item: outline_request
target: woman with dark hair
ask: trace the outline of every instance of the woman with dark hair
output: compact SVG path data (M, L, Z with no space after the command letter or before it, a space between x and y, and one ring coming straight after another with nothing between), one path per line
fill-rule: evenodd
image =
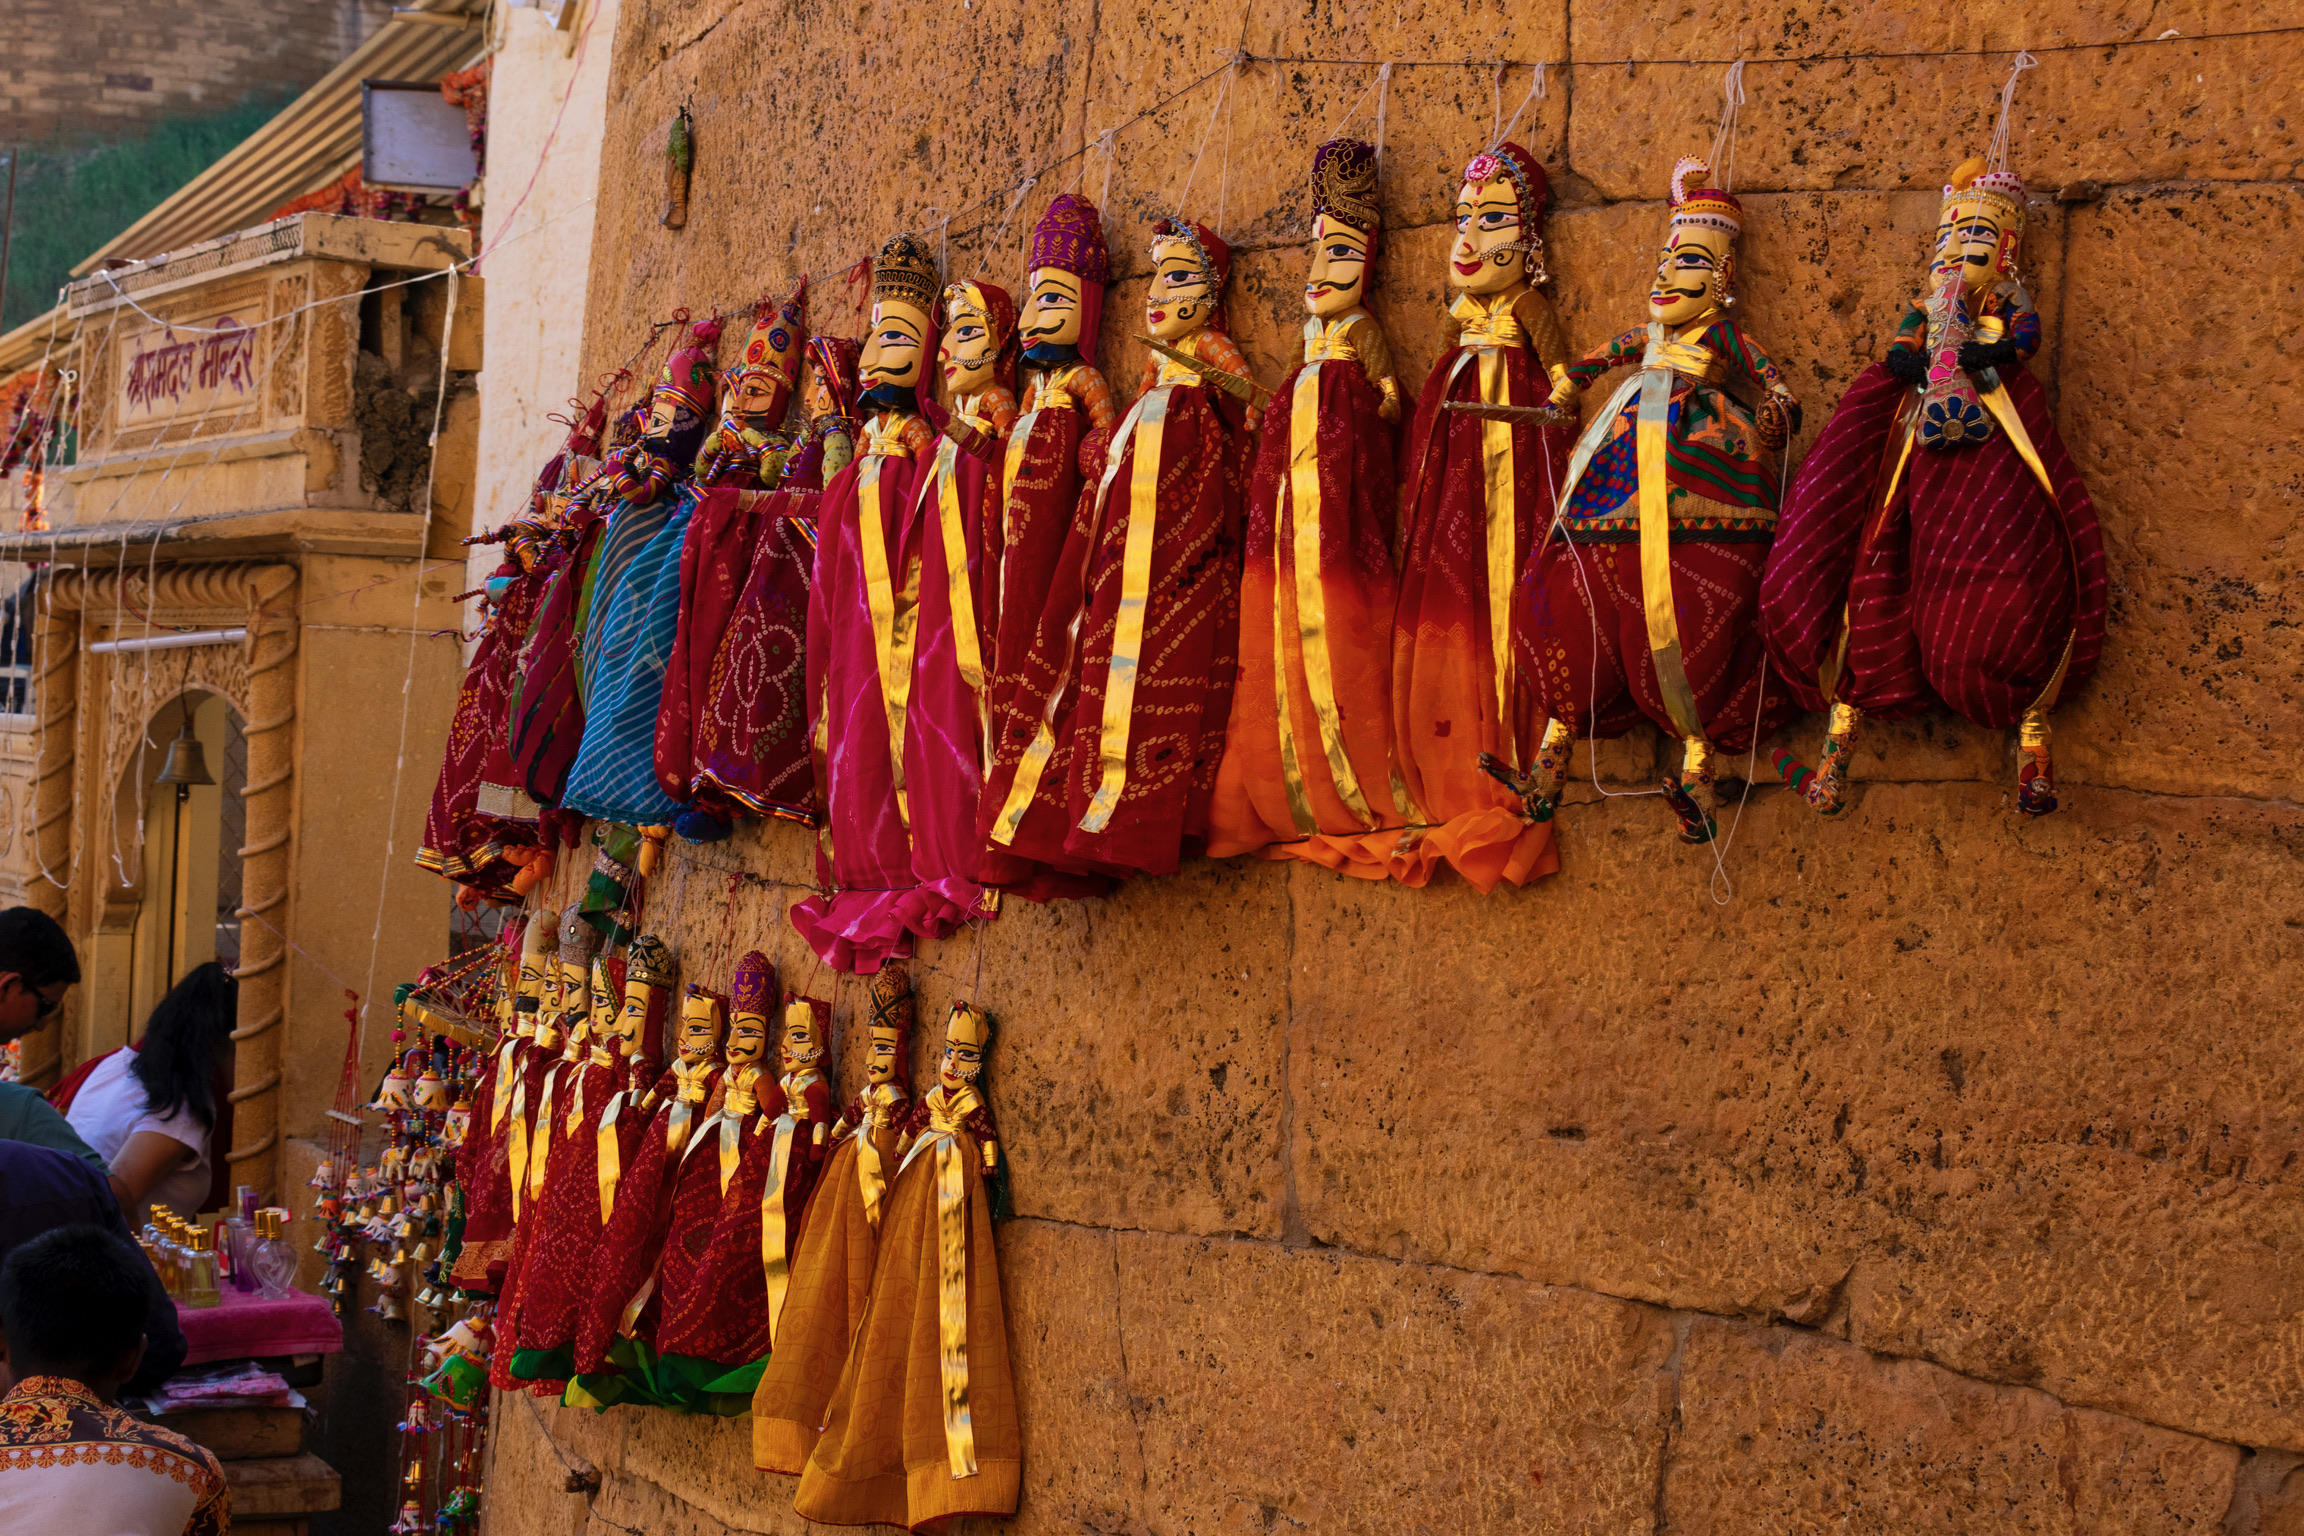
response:
M237 984L221 965L211 960L189 971L154 1008L139 1043L99 1060L71 1098L67 1121L108 1164L131 1224L141 1222L156 1202L188 1217L215 1204L213 1140L232 1068Z

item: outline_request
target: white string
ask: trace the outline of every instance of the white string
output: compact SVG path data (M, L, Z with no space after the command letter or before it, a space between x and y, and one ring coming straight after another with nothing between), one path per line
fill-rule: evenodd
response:
M1498 62L1492 79L1493 95L1491 130L1487 143L1491 150L1499 140L1498 130L1502 120L1501 105L1502 84L1508 64Z
M1229 150L1234 114L1232 80L1228 77L1224 92L1226 106L1224 114L1225 134L1222 153L1217 217L1214 228L1219 238L1223 238L1228 195Z
M1724 193L1732 191L1735 132L1740 108L1747 100L1743 79L1745 61L1738 60L1728 66L1723 82L1724 103L1715 139L1710 153L1708 169L1712 184Z
M1547 65L1541 60L1536 62L1534 76L1529 90L1500 134L1495 137L1488 147L1491 154L1509 139L1531 101L1547 96ZM1503 73L1499 70L1498 82L1500 87Z
M434 508L433 495L440 431L446 400L460 270L451 267L440 345L440 365L422 503L422 517L415 561L411 562L411 616L407 665L402 687L403 708L390 792L387 799L386 840L366 983L362 992L356 1029L355 1056L364 1059L366 1018L373 1001L390 878L394 860L400 792L405 764L422 614L425 552L428 548Z
M1987 157L1988 170L1997 172L2006 170L2010 136L2010 111L2020 76L2024 71L2038 66L2039 60L2027 51L2019 51L2003 88L1999 112Z
M1760 723L1764 716L1769 657L1763 649L1756 696L1753 729L1742 793L1725 839L1716 839L1713 844L1715 869L1707 890L1715 904L1724 906L1735 897L1735 885L1725 866L1726 853L1730 851L1752 788L1756 762ZM1792 442L1787 438L1780 460L1779 508L1788 497Z
M1120 127L1116 125L1105 130L1099 137L1098 142L1104 156L1104 175L1097 205L1100 216L1109 205L1111 179L1116 161L1116 136Z
M1183 219L1185 203L1216 122L1218 113L1229 98L1233 78L1237 70L1237 62L1227 69L1217 100L1213 103L1200 145L1190 165L1183 187L1172 205L1176 218Z
M1389 66L1380 66L1378 72L1355 98L1344 116L1332 125L1323 136L1323 142L1333 140L1339 136L1343 128L1349 124L1369 95L1384 77Z
M1382 166L1388 99L1388 88L1394 64L1388 61L1378 67L1378 98L1374 152L1379 170Z
M976 275L981 275L993 250L998 246L1015 214L1033 188L1037 185L1039 177L1035 175L1027 178L1019 185L1011 198L999 224L981 249L979 261L975 270Z

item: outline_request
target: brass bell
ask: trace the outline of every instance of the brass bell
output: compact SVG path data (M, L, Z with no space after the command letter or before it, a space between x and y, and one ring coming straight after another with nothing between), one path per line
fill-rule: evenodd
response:
M193 734L192 717L187 712L178 736L171 741L162 769L154 782L158 785L168 785L177 788L180 799L194 786L213 786L217 781L209 771L205 762L203 746Z

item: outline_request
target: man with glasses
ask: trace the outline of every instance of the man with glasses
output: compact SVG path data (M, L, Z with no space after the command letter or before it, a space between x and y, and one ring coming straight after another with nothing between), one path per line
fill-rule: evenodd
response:
M35 1032L56 1015L69 988L81 980L80 966L69 938L55 919L29 906L0 910L0 1044ZM21 1141L52 1148L82 1159L108 1180L109 1168L37 1091L22 1084L0 1082L0 1140Z

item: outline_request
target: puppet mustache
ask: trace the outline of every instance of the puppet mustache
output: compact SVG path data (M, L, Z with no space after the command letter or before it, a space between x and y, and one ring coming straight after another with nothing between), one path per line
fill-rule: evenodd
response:
M1022 333L1028 337L1038 337L1056 334L1063 328L1065 321L1058 319L1044 326L1028 327Z

